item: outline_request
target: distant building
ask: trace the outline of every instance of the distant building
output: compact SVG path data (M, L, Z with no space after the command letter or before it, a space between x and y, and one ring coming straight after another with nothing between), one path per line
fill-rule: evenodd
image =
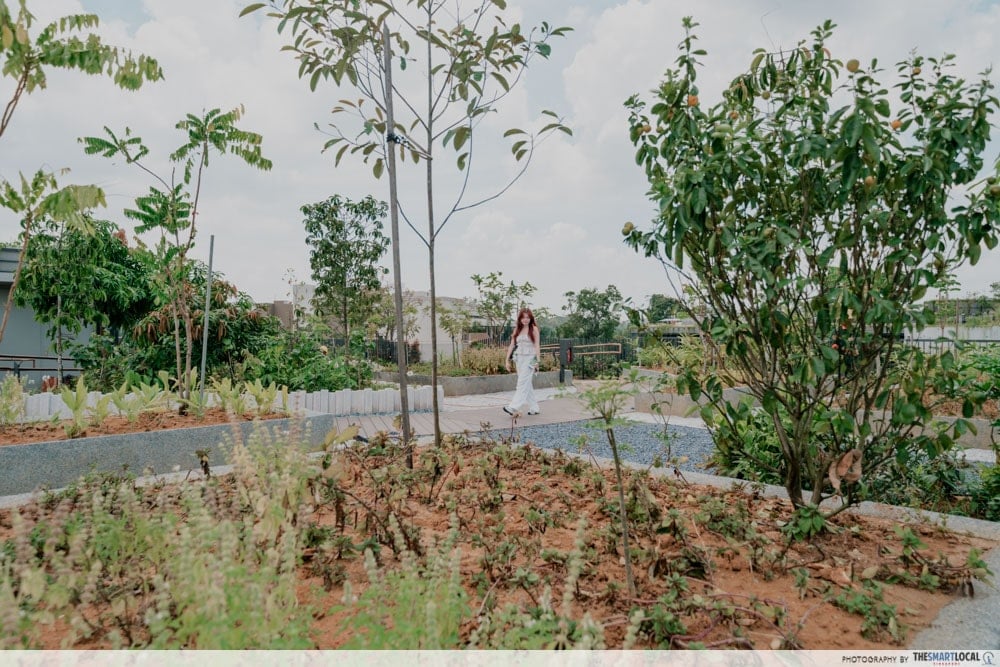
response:
M281 300L268 303L262 303L257 305L268 314L278 319L284 329L290 330L294 327L295 320L294 308L292 302Z
M43 375L56 376L59 363L53 352L53 345L47 334L47 326L35 320L34 311L12 305L3 338L0 342L0 380L11 372L26 380L29 388L39 388ZM4 316L18 263L19 248L0 247L0 320ZM85 343L89 338L92 330L87 328L77 336L67 334L64 338L64 343L69 342ZM70 357L63 357L63 373L77 372L74 362Z
M416 291L410 293L418 310L417 319L417 330L413 337L420 347L421 359L426 361L430 360L430 352L432 343L430 313L430 295L428 291ZM464 349L474 342L478 342L487 338L485 333L472 333L466 332L453 341L450 333L442 327L439 318L437 329L437 347L439 357L450 357L453 351L459 351ZM475 314L475 303L470 299L442 296L437 296L438 304L452 310L463 308L473 313L472 320L473 325L481 323Z

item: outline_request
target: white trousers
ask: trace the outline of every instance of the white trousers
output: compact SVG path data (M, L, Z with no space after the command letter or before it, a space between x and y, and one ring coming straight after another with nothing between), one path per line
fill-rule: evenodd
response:
M533 374L538 362L532 350L532 353L527 355L515 354L514 359L517 372L517 382L514 395L508 407L511 411L519 411L526 406L528 412L539 412L539 406L533 388Z

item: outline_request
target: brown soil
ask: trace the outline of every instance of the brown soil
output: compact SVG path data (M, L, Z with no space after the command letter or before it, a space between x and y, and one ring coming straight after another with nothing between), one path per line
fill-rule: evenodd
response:
M284 418L285 414L273 413L262 416L252 413L237 416L218 408L208 409L201 417L191 414L179 414L175 411L141 412L135 422L129 422L125 417L117 416L108 417L96 425L89 425L78 437L88 437L157 431L208 426L260 419ZM66 426L70 424L69 419L55 423L43 421L4 426L0 426L0 446L16 445L69 439Z
M641 634L637 648L706 646L712 648L898 649L913 632L928 625L942 607L972 585L966 561L970 548L989 549L997 544L923 524L908 527L924 543L915 555L904 555L900 524L843 513L833 519L833 530L785 549L780 526L790 519L788 502L764 498L747 488L724 490L688 484L678 474L660 478L634 472L626 483L633 519L630 529L637 595L630 600L619 538L615 537L617 497L613 471L594 468L585 461L531 447L495 447L493 442L452 442L432 475L432 460L417 453L417 469L404 493L386 491L384 471L402 488L401 458L355 447L336 462L343 494L339 514L328 503L309 509L308 523L337 528L339 515L345 533L355 545L373 536L382 545L380 560L385 568L399 567L390 536L382 530L391 509L416 548L425 548L448 531L452 506L458 510L461 575L471 610L483 610L487 594L499 609L511 604L529 610L550 586L556 612L562 608L567 555L572 551L579 519L586 521L583 573L572 593L572 619L587 613L602 624L607 648L620 648L631 612L638 606L652 614L671 589L670 578L687 589L671 608L684 629L660 635ZM325 612L341 603L346 579L358 595L367 581L360 555L337 555L321 545L303 550L299 579L300 601L314 609L312 633L316 649L339 648L353 636L343 614ZM902 629L897 638L884 622L862 632L865 616L847 612L831 600L860 593L877 580ZM216 507L221 516L242 512L231 476L209 481L226 500ZM93 638L68 648L106 648L115 623L108 620ZM40 647L58 648L64 633L56 625L38 628ZM36 504L20 511L30 525L50 518L49 509ZM539 576L536 583L520 585L511 581L520 567ZM0 541L12 535L10 512L0 514ZM941 587L923 591L916 582L923 574L926 582L936 577ZM488 553L502 553L504 545L512 549L510 558L487 558ZM108 610L93 610L92 618L112 618ZM470 620L462 630L467 639L476 623ZM143 635L142 622L135 620L136 636Z

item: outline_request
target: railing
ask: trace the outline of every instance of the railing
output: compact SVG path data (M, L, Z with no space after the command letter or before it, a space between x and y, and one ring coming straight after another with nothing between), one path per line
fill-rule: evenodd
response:
M53 356L0 355L0 375L7 373L12 373L20 379L26 374L29 380L41 382L41 378L45 375L57 376L61 370L64 379L74 374L78 374L82 371L71 357L63 357L60 369L59 357Z
M955 350L955 341L944 338L936 338L934 339L910 339L905 341L906 344L916 347L927 353L938 353L947 350ZM960 339L959 343L967 348L975 347L1000 346L1000 340L988 339Z

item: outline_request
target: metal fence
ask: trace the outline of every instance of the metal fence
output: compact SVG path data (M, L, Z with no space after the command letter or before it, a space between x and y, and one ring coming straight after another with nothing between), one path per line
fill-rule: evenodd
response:
M620 375L623 364L636 362L637 356L637 347L634 341L625 339L604 340L590 339L562 339L568 346L568 351L565 368L571 369L575 379L590 379L606 376L616 376ZM554 354L558 358L561 343L542 340L542 354Z
M909 339L904 342L909 345L916 347L929 354L936 354L944 351L955 350L956 345L954 340L945 338L937 338L933 339ZM958 342L966 349L973 348L984 348L992 346L1000 346L1000 340L990 339L963 339Z
M9 374L25 381L31 386L40 384L44 376L56 377L61 370L64 382L70 383L81 371L71 357L62 357L60 369L60 359L54 356L6 355L0 355L0 379Z

